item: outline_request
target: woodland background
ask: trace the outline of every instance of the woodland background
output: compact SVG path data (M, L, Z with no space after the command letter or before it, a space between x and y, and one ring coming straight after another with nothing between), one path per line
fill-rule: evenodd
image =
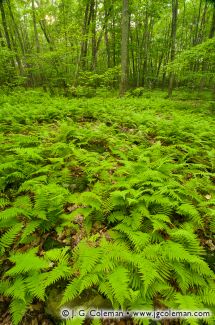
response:
M95 94L95 88L102 87L113 89L120 87L121 95L129 88L140 87L154 88L158 87L163 89L169 87L169 95L171 95L173 86L194 88L202 90L206 87L214 89L215 47L214 43L215 27L215 2L211 0L163 0L131 0L83 0L79 1L73 0L0 0L0 85L34 87L41 87L54 93L58 93L60 89L67 95L76 96L84 94L90 96Z
M7 325L200 325L215 325L214 317L169 320L139 319L110 320L77 318L62 319L61 308L87 308L135 310L209 310L215 314L215 186L215 139L214 135L215 83L215 1L196 0L0 0L0 247L0 325Z

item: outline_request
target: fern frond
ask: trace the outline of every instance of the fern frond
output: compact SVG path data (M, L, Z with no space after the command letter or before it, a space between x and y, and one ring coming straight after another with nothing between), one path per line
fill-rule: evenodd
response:
M56 248L46 251L45 255L49 260L54 261L58 261L62 262L63 261L67 261L68 259L68 254L67 254L69 250L69 247L65 247L63 248Z
M7 271L6 274L10 276L15 276L19 274L22 274L27 273L30 271L35 271L49 268L50 266L48 262L42 258L36 256L37 248L32 248L34 249L31 249L25 253L17 253L13 255L9 258L10 261L16 265L14 266Z
M162 280L161 276L159 274L158 270L156 270L154 263L144 258L139 258L137 257L134 262L135 266L137 267L140 274L140 276L144 284L144 290L143 292L145 297L150 285L155 281Z
M114 228L114 229L126 234L133 245L134 245L135 249L139 251L149 242L150 238L149 234L140 232L141 231L131 231L131 229L125 225L124 224L120 224L115 227Z
M81 285L81 279L79 278L75 278L66 288L63 294L63 299L62 297L61 305L63 305L77 297L79 294L80 289Z
M22 228L23 228L23 224L21 222L17 224L16 224L8 230L5 234L1 236L0 241L0 247L1 249L9 247L12 245L16 238L19 234Z
M45 281L49 274L50 273L40 273L36 271L36 272L31 273L28 277L25 278L26 288L31 295L36 298L42 301L45 301Z
M112 288L113 294L116 300L119 302L120 306L124 307L123 306L125 301L125 299L129 299L129 290L128 285L130 281L129 278L129 273L127 269L123 267L119 267L113 271L109 276L108 274L108 280Z
M3 280L5 281L1 280L0 283L0 294L3 294L10 288L11 284L9 280Z
M29 235L31 235L40 225L41 221L29 221L29 222L25 227L21 236L21 238L19 242L22 244L23 242L24 244L27 238L28 240Z
M175 304L179 310L202 310L204 307L200 301L199 298L194 295L183 295L179 293L176 293L174 298Z
M6 206L10 204L10 201L6 198L1 197L0 200L0 207L1 209L6 207Z
M190 231L183 229L174 229L169 232L169 233L172 239L179 243L183 245L186 250L190 253L196 255L200 255L204 253L204 251L202 247L201 246L200 248L199 241L195 235Z
M6 220L4 219L9 220L14 219L19 216L27 216L28 213L24 210L20 208L10 207L12 208L9 208L5 210L0 212L0 220Z
M111 302L114 307L115 298L114 300L114 298L113 289L109 281L100 281L98 289L99 293L100 292L108 298Z
M100 248L98 247L92 247L88 246L85 242L80 242L80 243L77 248L75 254L78 255L78 259L76 264L80 271L80 275L83 276L87 274L89 272L93 270L97 263L100 259L102 252Z
M13 323L14 325L18 325L20 323L28 308L28 304L24 301L20 299L13 299L10 305L10 309L12 316Z
M23 278L21 277L17 277L17 278L14 282L5 292L5 294L14 298L15 299L19 299L25 302L26 288L25 282Z
M193 205L191 204L185 203L187 204L183 204L178 207L177 212L181 215L190 218L193 222L199 226L202 226L202 221L201 217L199 213Z
M97 274L88 274L90 275L85 275L85 276L81 278L81 282L79 294L83 291L83 290L88 289L94 285L98 285L99 283L99 278Z
M61 261L58 265L49 272L48 271L48 276L46 280L45 281L45 287L46 287L53 284L61 279L63 279L68 278L71 274L71 268L63 261Z

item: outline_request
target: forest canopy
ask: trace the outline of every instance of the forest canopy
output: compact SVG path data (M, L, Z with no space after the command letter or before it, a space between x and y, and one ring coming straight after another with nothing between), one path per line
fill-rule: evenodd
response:
M215 1L209 0L0 0L0 259L0 325L214 325L215 299L215 119Z
M121 91L136 87L147 87L151 88L160 87L186 86L203 89L206 87L213 88L214 80L214 59L215 45L214 41L215 27L215 2L211 0L176 0L168 1L134 0L130 1L110 0L22 0L0 0L1 17L0 34L0 84L9 86L42 87L56 93L59 89L64 89L65 93L72 95L80 93L73 88L78 86L118 88L120 80L125 83Z

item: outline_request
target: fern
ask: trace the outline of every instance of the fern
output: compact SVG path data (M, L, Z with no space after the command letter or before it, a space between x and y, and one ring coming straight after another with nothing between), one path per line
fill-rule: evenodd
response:
M45 290L46 288L45 283L47 276L47 274L40 273L36 271L34 271L30 273L28 277L26 277L25 281L26 287L26 291L31 294L31 296L36 298L42 301L45 301Z
M7 295L13 297L14 299L23 300L25 303L25 296L26 292L25 287L25 283L22 277L17 277L17 278L11 286L4 292L6 296Z
M48 273L48 277L45 281L45 287L46 287L53 284L62 279L68 278L71 273L71 268L64 262L60 262L59 264Z
M75 255L78 256L78 259L77 259L75 268L78 268L81 276L85 275L89 272L92 271L95 266L100 259L102 252L99 248L93 247L89 247L85 242L81 242L76 250Z
M61 303L61 305L63 305L69 301L73 300L79 293L81 284L81 279L77 278L75 278L66 288L64 292L63 297Z
M0 220L9 220L14 219L19 216L26 215L28 214L25 212L26 211L20 208L12 207L10 208L9 208L5 210L0 212Z
M121 99L99 99L71 101L61 98L50 98L30 91L24 99L20 95L21 105L17 105L17 94L4 95L1 114L2 124L1 180L0 217L1 273L0 292L10 304L13 324L22 324L24 314L31 316L33 303L39 302L45 310L53 288L58 291L62 306L68 302L72 305L89 294L99 294L116 308L133 309L157 309L164 308L179 309L214 308L214 277L212 236L214 228L214 170L213 153L214 141L212 136L213 118L209 113L209 104L205 104L205 111L186 102L186 114L181 114L185 104L165 99L123 99L123 111ZM76 318L61 323L81 324L84 320ZM180 324L194 324L196 320L181 320ZM135 320L137 324L150 324L148 320ZM202 322L212 325L208 319ZM211 245L206 244L211 237ZM11 105L6 105L6 99ZM97 325L99 321L92 321Z
M202 221L200 216L198 212L193 205L189 204L184 204L180 206L177 211L178 213L185 216L189 218L193 221L199 226L203 225L202 224Z
M129 293L128 295L129 290L128 289L129 279L129 275L128 270L122 267L119 267L111 273L108 277L108 280L111 286L113 294L116 300L120 305L122 308L126 299L129 299Z
M26 312L28 307L27 303L19 299L13 299L10 305L10 309L12 316L13 323L14 325L18 325L21 321ZM29 302L30 304L30 301Z
M25 243L25 242L32 233L36 231L35 230L40 226L41 221L29 221L25 227L21 236L20 243Z
M5 248L10 247L14 242L16 238L19 234L22 228L23 228L23 224L21 223L17 223L19 224L16 224L12 227L2 236L1 235L0 242L0 246L1 250Z
M34 271L49 268L49 263L42 258L40 258L36 256L37 250L37 248L32 248L34 249L31 249L25 253L17 253L13 255L9 258L10 261L16 265L14 266L7 271L6 274L10 276L15 276L19 274L23 274L28 272L30 271Z

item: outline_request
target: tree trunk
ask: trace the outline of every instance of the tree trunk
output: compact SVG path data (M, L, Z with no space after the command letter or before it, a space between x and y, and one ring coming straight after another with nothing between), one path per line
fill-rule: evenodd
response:
M13 22L15 34L19 42L21 50L23 55L25 54L25 51L21 35L19 29L19 27L16 22L13 12L11 5L10 0L7 0L7 3L8 7L12 22Z
M209 38L213 38L215 35L215 4L214 2L213 9L213 14L211 26L209 37Z
M0 28L0 41L1 47L5 47L5 45L3 37L1 30Z
M128 53L129 33L129 0L122 0L123 7L122 8L122 16L121 29L122 33L121 50L121 76L120 91L120 95L123 96L127 90L128 88Z
M6 41L8 49L12 50L10 37L9 34L7 23L6 17L4 9L3 1L0 1L0 8L2 20L2 23L4 31Z
M86 61L88 46L88 40L89 28L91 20L91 15L92 9L91 11L92 5L92 1L88 0L86 4L84 19L83 32L82 31L83 39L81 45L81 50L80 59L78 65L81 64L81 67L84 71L86 68ZM78 69L79 71L79 68Z
M202 0L200 0L199 6L198 15L197 19L195 23L196 29L194 34L193 45L194 46L198 44L199 42L199 26L201 14L202 6Z
M107 59L107 67L110 68L111 66L111 54L110 47L109 36L107 24L106 22L105 28L105 32L104 37L106 49ZM108 3L108 1L107 0L104 2L105 12L105 20L108 21L108 19L109 11L107 7L109 6ZM112 8L112 3L111 5L111 10Z
M97 47L96 32L96 23L97 9L97 5L96 1L92 0L91 11L90 16L91 14L92 20L92 56L91 67L93 71L95 70L96 66Z
M53 42L50 36L47 31L46 27L46 23L44 19L39 21L41 29L42 29L43 33L48 44L51 52L52 50L53 52Z
M171 51L170 56L171 62L173 62L175 58L176 37L177 27L177 20L178 4L178 0L172 0L172 21L171 40ZM172 71L170 74L168 92L168 97L171 97L172 95L173 88L174 84L174 78L175 80L174 74Z
M35 2L36 1L32 0L31 5L32 3L32 12L33 24L34 30L35 44L37 53L41 52L40 51L40 46L38 33L37 26L36 18L35 7Z
M4 31L6 42L7 46L9 50L12 50L12 47L9 33L6 17L4 9L3 1L0 1L0 8L2 20L2 23ZM16 66L14 58L12 56L11 60L11 64L14 69L16 68Z
M145 14L144 31L144 52L143 69L142 84L143 88L146 84L146 80L148 64L148 41L149 37L148 32L149 34L148 27L148 14L147 9Z

